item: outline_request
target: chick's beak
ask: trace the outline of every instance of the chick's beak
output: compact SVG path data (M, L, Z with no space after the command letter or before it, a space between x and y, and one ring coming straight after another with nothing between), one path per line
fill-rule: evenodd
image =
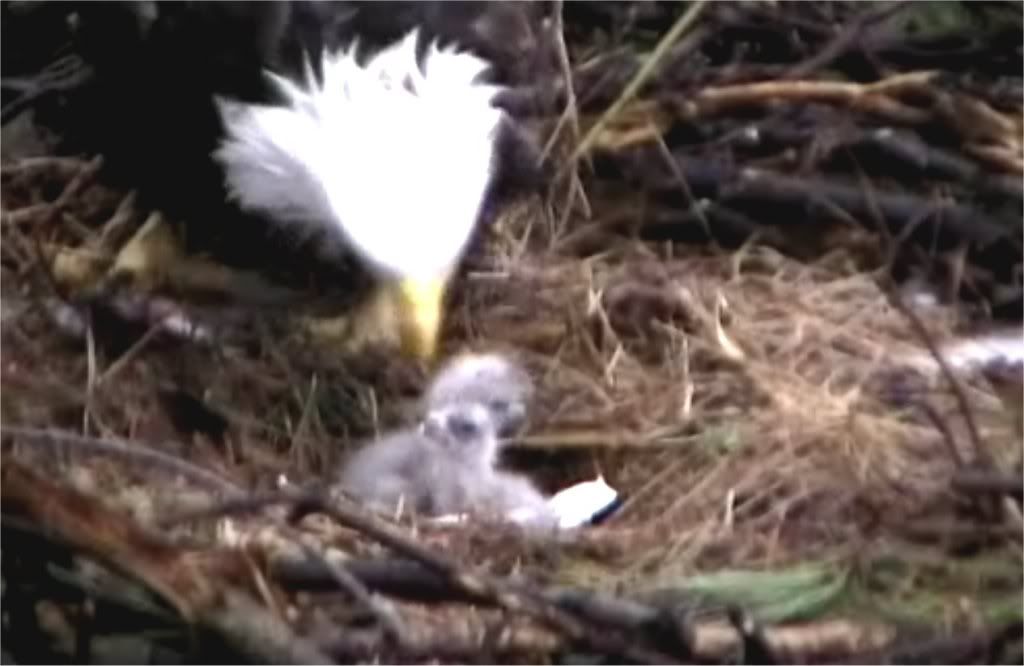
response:
M441 278L431 279L410 279L399 282L400 318L399 325L402 350L405 354L421 360L431 360L435 354L442 322L445 280Z

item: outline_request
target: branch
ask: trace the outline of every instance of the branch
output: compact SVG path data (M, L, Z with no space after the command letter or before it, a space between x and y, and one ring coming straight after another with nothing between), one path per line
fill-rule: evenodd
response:
M894 236L898 236L925 213L931 212L913 232L930 241L938 240L940 248L948 249L965 240L989 250L988 245L999 244L999 250L1020 254L1021 243L1014 231L1019 228L1019 219L991 216L978 209L959 203L937 203L921 196L891 192L872 192L871 201L859 186L827 178L790 176L755 168L740 168L708 162L675 154L675 160L681 172L694 189L704 191L733 203L739 202L758 203L768 202L806 207L839 208L853 218L870 219L873 204L881 212ZM678 190L677 179L652 165L657 163L648 149L642 149L622 158L623 166L628 168L632 179L655 191L672 193Z
M108 509L91 497L56 484L8 458L1 462L4 519L22 517L45 533L84 553L117 572L142 583L171 605L184 621L212 629L229 645L254 663L332 663L313 643L296 636L289 626L230 583L244 581L249 568L240 552L225 553L221 559L202 559L188 549L180 548L141 529L129 518Z
M50 446L71 446L79 450L122 458L131 462L153 466L181 475L209 489L238 497L245 493L242 489L230 481L184 460L128 440L103 439L54 430L15 426L0 426L0 435L18 438L21 443Z

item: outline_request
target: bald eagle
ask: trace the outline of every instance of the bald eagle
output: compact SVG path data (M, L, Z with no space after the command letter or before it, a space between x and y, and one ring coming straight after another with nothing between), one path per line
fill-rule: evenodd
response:
M217 98L226 134L212 157L223 166L229 197L244 210L262 213L283 224L316 226L336 231L393 295L399 305L402 346L417 356L431 356L435 347L444 289L472 233L492 177L496 137L503 113L491 104L497 88L479 80L488 65L475 55L430 43L421 62L417 58L418 33L415 29L399 42L360 63L354 45L322 57L319 81L308 62L303 80L297 82L273 73L267 74L285 102L275 106Z
M506 152L524 166L522 137L494 101L501 87L489 78L492 63L437 33L414 28L384 46L345 26L347 3L278 2L144 3L82 3L76 39L96 75L89 94L93 106L75 111L78 133L107 158L108 170L128 186L140 189L144 202L168 211L204 235L230 234L238 247L259 228L253 221L303 237L317 236L340 244L389 305L404 352L428 360L437 348L445 292L501 174Z

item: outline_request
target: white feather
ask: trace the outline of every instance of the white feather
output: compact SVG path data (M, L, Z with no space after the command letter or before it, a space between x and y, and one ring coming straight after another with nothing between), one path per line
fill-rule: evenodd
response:
M229 194L243 209L263 213L285 224L335 228L379 273L404 278L443 278L456 264L475 225L491 175L494 141L502 112L491 104L498 88L478 81L488 64L474 55L430 44L421 69L416 57L416 30L362 64L356 61L356 46L323 56L323 84L318 83L309 68L302 83L267 73L286 99L284 106L256 105L217 99L227 134L214 156L223 166Z

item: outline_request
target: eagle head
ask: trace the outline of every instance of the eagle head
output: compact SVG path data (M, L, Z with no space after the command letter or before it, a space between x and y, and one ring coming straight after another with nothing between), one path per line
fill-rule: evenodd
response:
M437 346L446 288L471 236L494 173L495 144L503 116L492 100L500 88L480 80L489 64L471 53L429 43L422 58L417 58L418 32L414 30L399 42L364 59L357 58L357 43L334 53L321 53L321 76L317 78L307 62L304 80L296 81L268 71L267 76L283 101L279 104L252 104L220 98L215 100L225 128L224 138L212 156L223 167L228 194L243 210L259 213L280 224L336 232L375 276L395 309L403 350L419 358L432 358Z

